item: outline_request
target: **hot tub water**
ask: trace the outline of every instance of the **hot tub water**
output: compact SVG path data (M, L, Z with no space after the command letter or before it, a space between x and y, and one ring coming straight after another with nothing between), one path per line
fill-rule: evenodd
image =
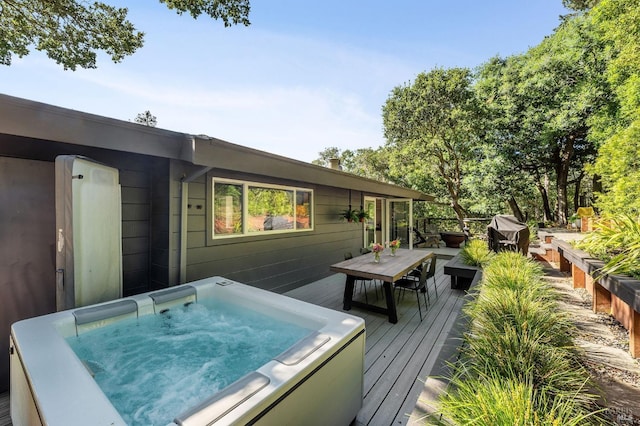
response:
M255 370L309 334L310 330L229 304L208 300L206 304L199 303L174 307L160 315L151 315L119 322L68 338L69 345L92 373L96 381L129 425L165 425L171 422L176 413L215 393L249 372Z

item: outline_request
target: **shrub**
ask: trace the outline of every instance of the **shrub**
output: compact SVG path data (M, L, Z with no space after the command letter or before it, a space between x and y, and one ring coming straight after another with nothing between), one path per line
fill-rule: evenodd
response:
M476 266L483 267L494 256L493 252L489 249L486 241L476 239L472 239L466 243L460 253L461 258L464 263L471 266Z
M527 381L516 380L502 377L500 372L491 372L487 378L481 378L466 380L454 377L454 382L456 390L455 394L446 394L441 401L441 409L445 417L456 424L495 425L523 426L542 425L569 425L602 424L597 412L586 412L582 410L572 401L552 394L543 389L538 389Z
M542 280L543 272L540 265L515 252L501 252L483 266L483 278L480 285L475 291L475 297L463 310L469 319L469 328L463 339L462 351L458 361L452 365L449 391L441 397L440 412L449 420L457 424L506 425L538 425L607 424L607 420L600 414L596 404L598 396L591 391L594 387L585 368L581 363L579 353L572 341L574 327L567 315L559 310L552 288Z
M605 265L601 272L603 274L625 274L640 279L640 220L629 216L621 216L617 217L605 217L597 221L594 226L594 231L582 240L575 243L575 246L604 261Z

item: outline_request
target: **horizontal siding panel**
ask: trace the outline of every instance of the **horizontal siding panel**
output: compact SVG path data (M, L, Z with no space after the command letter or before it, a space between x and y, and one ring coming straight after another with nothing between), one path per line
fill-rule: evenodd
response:
M149 239L145 237L138 237L136 238L123 238L122 243L122 251L123 255L135 254L140 253L146 253L149 248Z
M128 221L122 223L122 238L143 237L149 237L149 221Z
M148 204L122 204L122 220L125 221L133 220L137 221L149 219L150 209Z
M123 269L129 271L148 271L149 257L148 253L137 253L139 254L134 254L123 256Z
M189 198L196 198L204 200L206 196L206 185L203 181L202 183L198 182L191 182L188 189L189 193Z
M150 200L150 194L148 188L142 188L130 187L122 186L121 192L122 196L122 204L149 204Z
M144 171L136 170L121 170L119 174L120 180L121 185L129 187L146 188L150 187L148 173Z
M194 216L190 215L189 218L187 225L187 229L189 232L193 232L198 231L204 233L205 233L206 229L205 226L206 220L205 216Z

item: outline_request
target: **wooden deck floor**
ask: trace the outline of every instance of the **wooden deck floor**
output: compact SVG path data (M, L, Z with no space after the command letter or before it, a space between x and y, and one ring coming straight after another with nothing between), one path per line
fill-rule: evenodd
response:
M425 387L424 380L435 370L442 371L438 358L464 302L465 291L451 290L449 278L443 274L444 260L438 259L436 279L439 297L434 298L433 281L430 279L431 303L421 323L414 293L408 292L398 303L398 324L390 324L385 316L353 308L349 313L366 319L366 339L364 397L363 407L357 416L357 425L405 425L412 422L424 407L416 409L419 398ZM336 310L341 310L345 278L343 274L337 274L289 292L288 296ZM367 294L369 301L375 300L375 293L371 288ZM364 297L359 288L357 297Z
M354 307L349 313L364 318L366 323L366 342L364 396L363 407L357 416L357 425L403 425L415 423L416 418L424 408L419 399L425 388L424 380L435 371L441 371L442 360L438 358L464 302L464 291L450 289L449 278L442 273L446 260L438 259L436 277L438 297L433 294L433 283L430 279L431 304L420 322L415 295L410 291L398 303L398 324L390 324L384 315L367 312ZM286 293L288 296L332 309L341 311L345 277L341 274L336 274L324 279ZM9 414L9 393L0 394L0 426L11 426ZM367 296L370 302L375 301L376 297L373 289L369 289ZM364 298L364 293L358 288L357 298ZM379 297L379 303L383 304L383 297Z

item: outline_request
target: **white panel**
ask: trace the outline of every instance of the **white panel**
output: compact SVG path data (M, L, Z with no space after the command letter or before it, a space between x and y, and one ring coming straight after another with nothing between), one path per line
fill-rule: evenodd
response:
M74 161L72 175L74 270L75 306L79 307L112 300L122 297L121 270L122 249L121 242L121 200L118 170L113 168L79 158Z

